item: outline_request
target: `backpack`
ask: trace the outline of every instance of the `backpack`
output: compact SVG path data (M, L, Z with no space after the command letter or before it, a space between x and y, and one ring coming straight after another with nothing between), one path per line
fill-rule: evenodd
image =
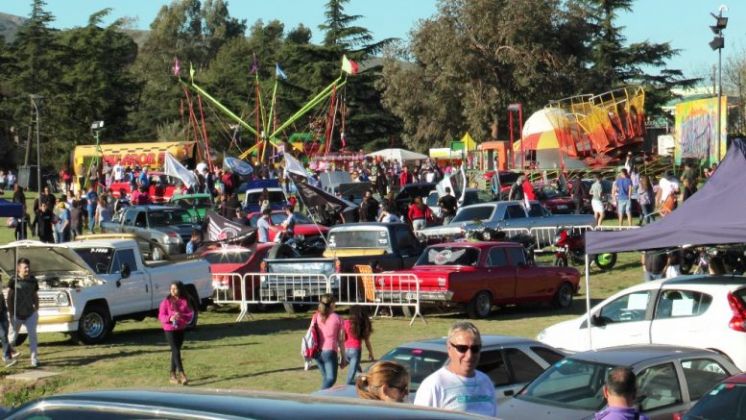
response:
M318 328L316 324L316 318L314 317L311 324L302 339L301 344L301 355L306 363L306 365L317 356L321 352Z

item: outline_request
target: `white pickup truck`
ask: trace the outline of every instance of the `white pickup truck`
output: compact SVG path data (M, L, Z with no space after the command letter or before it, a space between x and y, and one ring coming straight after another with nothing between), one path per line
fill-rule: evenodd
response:
M40 302L38 332L58 332L67 333L82 344L99 344L107 339L118 320L131 319L141 320L150 315L156 315L161 301L168 295L171 282L178 280L183 282L196 315L192 324L196 325L198 309L207 304L213 293L209 263L199 259L180 262L144 260L135 239L111 239L104 238L70 242L63 244L48 244L35 241L19 241L0 247L0 268L7 277L15 273L15 261L23 256L30 260L31 273L40 282L39 298Z

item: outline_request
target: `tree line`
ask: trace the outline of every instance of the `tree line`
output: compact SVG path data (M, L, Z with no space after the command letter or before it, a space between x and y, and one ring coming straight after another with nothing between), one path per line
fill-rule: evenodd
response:
M289 29L279 20L248 22L230 15L226 0L175 0L160 9L143 41L138 44L125 18L104 26L103 21L111 12L108 8L91 15L86 25L67 30L53 29L54 18L45 8L44 0L32 0L30 16L10 43L0 39L0 168L22 164L21 147L30 133L33 94L40 114L44 164L57 167L66 162L74 145L92 143L91 122L105 120L104 141L111 142L191 139L195 136L188 98L171 70L176 56L182 64L182 78L187 78L190 65L195 69L195 81L235 113L255 125L255 68L266 107L275 76L275 63L279 63L288 78L280 80L276 112L281 123L338 76L343 53L363 67L340 91L335 144L338 148L342 130L350 149L370 149L397 144L421 151L443 145L467 131L480 140L489 137L490 127L505 127L507 105L520 102L529 113L544 106L548 101L586 93L600 93L632 83L646 86L648 114L657 114L661 104L671 98L671 87L693 84L680 71L666 68L666 60L678 52L665 43L627 43L615 21L619 12L631 10L633 0L440 0L436 14L415 24L408 40L387 39L375 41L369 29L356 25L361 16L346 14L345 6L350 0L329 0L324 7L323 42L312 43L312 30L302 24ZM252 135L238 128L204 101L202 110L212 146L233 155L255 143ZM313 110L285 133L308 132L317 137L330 109ZM194 95L192 109L199 113Z

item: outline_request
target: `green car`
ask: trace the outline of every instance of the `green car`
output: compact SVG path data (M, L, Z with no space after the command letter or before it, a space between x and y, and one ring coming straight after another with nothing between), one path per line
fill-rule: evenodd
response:
M211 194L198 193L200 194L195 194L173 195L169 202L172 205L177 206L185 210L194 218L199 222L203 221L206 216L206 211L213 209L214 205Z

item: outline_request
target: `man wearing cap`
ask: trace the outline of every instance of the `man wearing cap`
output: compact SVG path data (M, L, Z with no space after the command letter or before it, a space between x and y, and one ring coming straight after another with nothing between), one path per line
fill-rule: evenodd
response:
M494 386L490 378L485 374L476 370L480 357L481 347L481 335L476 326L469 322L462 321L454 324L450 329L445 343L449 356L447 365L439 369L424 379L417 392L414 403L416 405L460 411L492 417L496 417L497 413L496 397Z

